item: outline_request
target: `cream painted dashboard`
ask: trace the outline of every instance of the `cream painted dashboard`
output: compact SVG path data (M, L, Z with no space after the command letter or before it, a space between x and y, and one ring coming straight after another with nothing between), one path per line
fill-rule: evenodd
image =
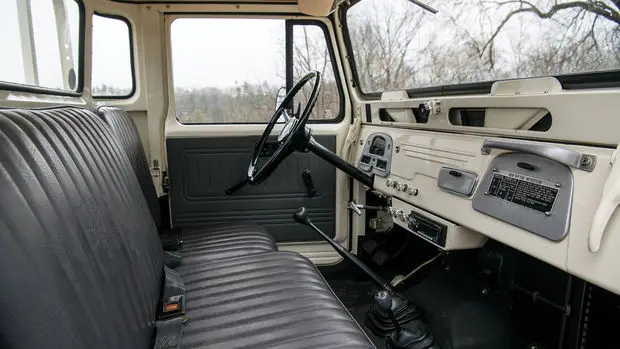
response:
M437 177L442 166L448 166L474 172L481 178L494 157L507 151L494 149L486 156L481 151L483 141L494 137L428 131L369 125L363 125L359 139L365 141L370 134L381 132L390 135L393 141L391 172L387 177L375 176L374 188L391 197L396 198L451 222L517 249L561 269L620 295L620 269L618 265L620 254L620 217L614 215L608 225L601 249L595 253L588 251L588 235L594 214L598 206L605 181L611 169L610 161L614 149L561 144L557 146L597 156L597 165L592 173L572 168L574 186L569 231L567 237L558 242L551 241L477 211L472 208L472 197L457 196L437 187ZM417 190L417 196L387 185L388 179L399 182ZM356 162L360 158L362 146L357 145ZM480 190L478 181L475 190Z

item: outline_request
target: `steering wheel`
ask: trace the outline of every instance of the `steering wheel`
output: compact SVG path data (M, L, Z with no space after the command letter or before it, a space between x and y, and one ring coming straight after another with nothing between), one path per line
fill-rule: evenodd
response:
M248 168L247 179L247 183L252 184L258 184L268 177L286 157L296 150L304 150L310 138L310 130L305 127L307 122L316 103L322 80L321 74L317 71L312 71L299 80L286 95L276 110L256 146ZM314 81L312 91L307 102L302 111L300 104L296 113L289 114L287 109L292 103L297 94L308 84ZM275 148L267 160L260 155L264 153L270 135L274 127L281 117L286 121L275 143ZM263 161L259 167L259 159Z

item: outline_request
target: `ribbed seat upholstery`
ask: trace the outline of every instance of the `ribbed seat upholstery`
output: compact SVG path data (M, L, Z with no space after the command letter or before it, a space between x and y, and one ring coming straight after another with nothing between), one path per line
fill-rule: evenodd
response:
M374 348L368 338L334 294L311 262L299 254L288 252L273 252L217 261L200 265L183 266L179 268L187 287L187 313L189 320L184 331L183 348L225 348L229 349L246 348L260 349L265 348L340 348L344 349L363 348Z
M60 108L47 110L0 110L0 348L148 348L151 344L157 304L161 287L162 251L153 221L128 159L104 123L90 111L76 108Z
M225 258L236 257L277 250L277 246L272 236L261 227L257 225L247 224L239 224L237 225L227 224L225 225L217 226L207 229L184 230L183 235L184 243L182 253L183 257L182 264L188 264L206 262Z
M45 110L0 109L0 279L0 348L8 349L61 348L65 349L100 348L152 348L157 311L162 289L162 251L155 225L140 186L125 152L100 118L88 110L68 107ZM189 263L178 268L187 287L186 300L189 320L184 329L183 348L375 348L333 293L311 262L296 254L288 252L265 252L203 263Z
M190 231L183 231L183 250L182 255L184 264L204 261L216 260L216 259L277 250L277 246L273 237L260 226L250 223L242 223L233 225L208 228L195 228ZM159 204L146 157L136 125L128 114L124 110L114 107L98 107L97 112L110 127L113 135L116 137L128 156L135 172L154 219L159 228L162 224Z

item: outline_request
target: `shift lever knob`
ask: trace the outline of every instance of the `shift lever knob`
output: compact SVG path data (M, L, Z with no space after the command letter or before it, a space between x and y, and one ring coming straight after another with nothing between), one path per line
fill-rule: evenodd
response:
M308 216L307 210L304 206L298 209L298 210L294 215L293 217L296 222L306 225L309 225L311 221L310 220Z
M392 296L386 290L382 290L375 294L374 298L379 308L387 314L391 313L392 311Z

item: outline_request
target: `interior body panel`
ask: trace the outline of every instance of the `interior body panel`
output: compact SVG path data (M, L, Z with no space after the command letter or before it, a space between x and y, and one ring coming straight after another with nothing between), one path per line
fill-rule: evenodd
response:
M553 1L321 0L5 0L0 15L4 52L0 63L0 255L0 348L31 349L57 345L67 348L206 349L224 348L351 349L586 349L620 348L616 325L620 322L620 87L620 2L616 0Z
M256 137L234 137L232 138L186 138L168 139L167 146L171 171L169 175L172 225L176 227L204 226L248 220L256 222L267 228L278 242L292 242L315 241L320 238L310 231L295 231L295 223L290 221L290 217L299 206L306 206L313 215L315 223L333 238L335 230L335 169L308 153L296 155L288 158L270 178L259 187L247 187L241 190L232 198L226 195L222 189L231 187L239 180L232 175L236 173L242 173L252 153ZM301 174L306 170L310 170L315 187L319 193L314 197L310 197ZM335 136L316 136L317 140L330 149L335 150Z

